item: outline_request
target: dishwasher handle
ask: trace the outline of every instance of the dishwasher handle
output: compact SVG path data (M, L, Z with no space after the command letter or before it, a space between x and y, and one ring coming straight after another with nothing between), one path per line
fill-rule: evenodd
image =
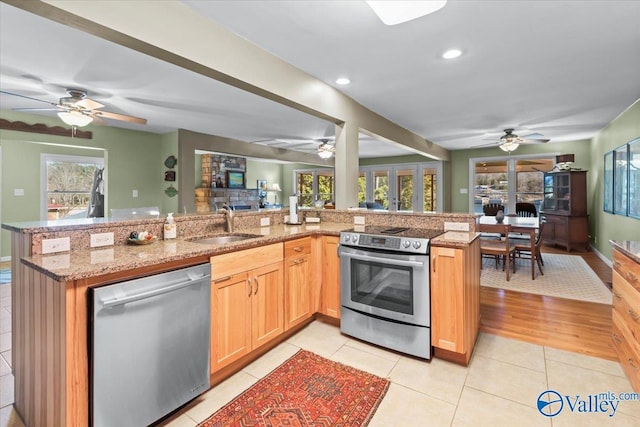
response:
M195 278L192 274L188 274L189 279L186 281L182 281L178 283L149 291L136 294L128 295L124 297L116 298L105 300L102 303L103 308L109 308L125 304L160 295L178 290L190 286L207 278L210 275L203 275Z

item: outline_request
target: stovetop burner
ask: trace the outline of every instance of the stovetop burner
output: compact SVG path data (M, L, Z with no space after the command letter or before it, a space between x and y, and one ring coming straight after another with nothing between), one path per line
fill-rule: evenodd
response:
M408 227L394 227L392 228L384 229L380 231L380 233L385 234L396 234L400 233L409 229Z

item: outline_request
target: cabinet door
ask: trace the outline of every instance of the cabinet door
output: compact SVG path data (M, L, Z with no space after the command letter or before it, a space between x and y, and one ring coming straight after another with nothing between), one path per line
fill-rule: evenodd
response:
M282 267L282 261L253 270L249 273L252 286L251 320L252 326L252 348L254 349L274 338L284 332L284 301Z
M285 331L311 317L311 282L310 255L306 255L299 257L285 260Z
M251 284L247 273L242 273L229 277L212 281L211 304L211 373L238 359L251 351Z
M340 296L339 259L337 255L337 250L340 238L332 236L326 236L323 243L322 258L322 285L323 295L322 314L340 319Z
M437 347L454 352L462 353L465 351L464 344L464 308L465 304L463 284L464 278L464 265L463 250L443 247L431 247L431 264L432 334L432 344Z

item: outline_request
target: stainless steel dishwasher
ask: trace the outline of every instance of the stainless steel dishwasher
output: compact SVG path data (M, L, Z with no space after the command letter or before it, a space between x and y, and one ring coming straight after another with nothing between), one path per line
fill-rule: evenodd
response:
M146 426L165 416L208 389L210 385L209 369L210 347L210 263L92 289L91 327L91 418L93 427L107 427Z

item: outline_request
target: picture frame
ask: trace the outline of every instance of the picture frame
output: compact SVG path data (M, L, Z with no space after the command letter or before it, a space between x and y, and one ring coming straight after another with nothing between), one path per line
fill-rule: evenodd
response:
M257 185L256 187L258 192L258 196L261 197L266 197L266 193L268 189L266 180L257 180Z
M237 171L227 170L226 173L226 187L232 189L245 189L245 173L241 171Z
M605 212L614 213L613 204L614 206L614 152L610 151L604 155L603 182L604 187L603 196L603 209Z
M636 218L640 218L640 142L640 138L636 138L636 139L628 143L628 193L628 216Z
M628 214L628 168L628 144L619 147L614 150L614 164L613 168L614 176L613 192L614 196L614 201L613 206L615 215L616 214L627 216Z

